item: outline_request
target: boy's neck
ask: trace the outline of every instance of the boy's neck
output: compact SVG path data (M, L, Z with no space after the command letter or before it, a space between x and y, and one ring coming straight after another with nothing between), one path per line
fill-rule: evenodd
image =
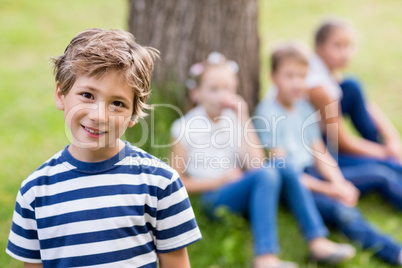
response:
M93 150L86 148L79 147L73 144L71 144L68 148L68 150L73 157L78 160L84 162L99 162L107 160L111 158L117 154L125 147L125 143L122 140L118 139L114 145L110 144L109 146L97 149L93 149Z
M277 100L286 110L291 111L293 110L293 102L289 101L282 97L280 93L280 89L278 89L278 93L276 98Z

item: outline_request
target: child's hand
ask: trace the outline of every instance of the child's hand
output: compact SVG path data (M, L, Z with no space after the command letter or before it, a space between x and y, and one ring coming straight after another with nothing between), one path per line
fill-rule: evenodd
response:
M240 118L240 120L249 118L249 114L247 102L240 95L236 94L227 94L222 100L222 105L224 108L228 108L233 110L236 114L239 113L242 118Z
M221 181L221 185L224 185L238 181L242 178L243 174L243 172L240 168L236 168L229 171L222 177Z
M397 140L393 140L385 143L386 153L387 151L388 156L389 156L398 160L401 162L402 162L402 144L399 139Z
M360 194L359 190L350 182L345 180L341 182L332 183L332 190L333 196L345 205L353 207L353 206L357 205Z

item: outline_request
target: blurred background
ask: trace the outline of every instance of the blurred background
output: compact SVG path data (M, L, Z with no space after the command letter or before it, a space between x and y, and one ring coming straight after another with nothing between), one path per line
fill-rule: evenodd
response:
M22 263L12 260L5 252L16 194L22 181L45 160L68 144L65 132L63 114L54 106L54 93L55 85L49 57L61 54L69 42L78 32L90 27L133 29L144 28L155 34L148 24L132 26L133 19L129 20L130 4L125 0L109 1L105 0L89 1L68 0L58 1L0 0L0 204L0 267L22 267ZM402 74L402 15L402 1L396 0L341 0L337 1L321 0L300 1L296 0L258 0L254 16L258 27L259 43L257 67L251 72L259 79L251 89L239 89L248 96L249 103L253 103L253 99L263 96L269 84L269 54L273 45L282 40L299 39L311 46L315 28L322 18L328 15L336 15L350 20L354 25L358 34L357 52L351 66L345 72L356 74L364 83L368 97L374 100L387 114L402 134ZM191 198L204 239L188 247L193 267L250 267L252 260L251 236L247 222L235 216L223 212L222 222L211 222L199 212L196 195ZM301 267L323 267L307 261L307 251L302 238L292 217L285 207L280 207L278 221L282 258L300 263ZM367 218L402 242L402 215L375 195L362 198L359 207ZM177 81L157 82L154 87L151 103L171 103L184 110L183 85ZM178 114L156 109L154 113L155 123L153 133L158 133L157 141L160 145L169 141L169 127ZM357 256L343 267L388 267L384 263L371 257L372 253L359 250ZM147 142L141 147L158 157L167 157L168 148L154 148ZM126 138L134 143L141 138L141 124L126 134ZM331 238L336 241L346 242L345 238L337 231L332 231ZM192 60L204 56L191 46ZM137 40L144 45L152 44L143 37ZM155 15L147 20L157 19L160 13ZM243 51L243 59L251 52ZM212 1L197 1L205 5Z

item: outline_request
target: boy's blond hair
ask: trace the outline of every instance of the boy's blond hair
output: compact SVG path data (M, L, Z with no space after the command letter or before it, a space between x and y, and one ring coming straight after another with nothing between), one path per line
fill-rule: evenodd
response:
M109 30L93 28L85 30L74 37L61 56L52 58L54 65L55 80L59 82L59 86L63 94L67 94L72 87L78 77L84 75L92 77L101 77L111 70L119 71L124 77L128 85L134 90L133 115L134 120L141 118L147 115L144 110L151 107L145 103L150 95L151 76L154 66L154 60L159 57L159 51L150 47L143 47L136 43L133 35L125 31L118 29L113 29Z
M299 63L307 66L308 64L309 53L307 48L303 44L296 42L287 42L278 45L274 48L271 54L271 73L275 73L283 62L290 59L298 62Z

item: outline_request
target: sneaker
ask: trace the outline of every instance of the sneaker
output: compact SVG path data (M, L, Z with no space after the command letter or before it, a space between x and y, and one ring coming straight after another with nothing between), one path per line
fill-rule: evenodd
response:
M310 255L310 259L313 261L318 262L322 262L330 264L338 264L346 261L354 257L356 253L356 251L354 247L348 244L337 244L336 250L332 253L326 256L320 256L312 254Z
M280 261L280 262L274 264L270 264L266 266L263 267L265 268L299 268L298 264L293 262L284 261Z

